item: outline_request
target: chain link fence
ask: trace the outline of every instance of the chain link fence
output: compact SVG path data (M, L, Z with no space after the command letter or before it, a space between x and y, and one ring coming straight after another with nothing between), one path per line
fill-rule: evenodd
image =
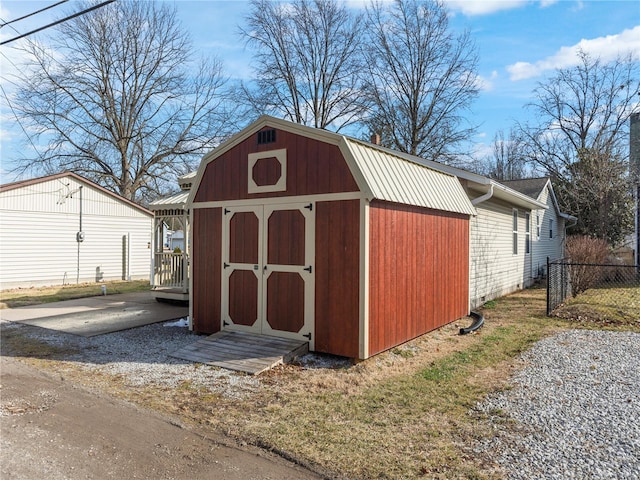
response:
M611 308L626 308L630 302L640 302L640 265L590 264L574 263L567 259L562 259L551 261L547 259L547 315L550 316L555 309L571 297L577 297L595 289L599 290L597 298ZM621 293L618 289L632 289Z

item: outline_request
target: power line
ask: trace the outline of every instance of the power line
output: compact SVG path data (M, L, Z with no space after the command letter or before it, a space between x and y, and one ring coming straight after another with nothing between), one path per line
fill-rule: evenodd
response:
M67 2L69 0L62 0L52 5L48 6L36 11L23 16L16 19L4 22L5 23L0 24L0 28L1 28L12 23L14 23L47 10L55 7L59 5Z
M21 35L5 41L1 42L0 41L0 45L4 45L28 36L46 29L82 15L107 5L116 1L117 0L108 0L99 4L64 18L44 26Z

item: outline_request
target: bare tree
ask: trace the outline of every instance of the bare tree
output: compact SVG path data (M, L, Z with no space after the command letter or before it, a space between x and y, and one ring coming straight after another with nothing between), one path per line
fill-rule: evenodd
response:
M244 88L258 113L269 113L283 117L295 122L320 128L331 128L337 131L346 126L360 120L366 109L358 79L363 64L359 52L362 27L361 20L343 5L333 0L295 0L290 5L266 0L253 0L246 24L240 31L249 45L255 49L256 89Z
M579 159L580 153L586 149L614 158L627 158L628 119L633 111L637 111L640 98L640 70L637 58L630 55L606 64L580 50L578 54L580 62L576 67L557 70L555 75L534 90L534 99L528 106L536 122L518 126L525 144L528 158L546 169L550 174L562 178L570 173L570 167Z
M505 134L503 130L499 130L494 136L493 147L493 157L489 159L486 168L485 174L497 180L514 180L527 178L529 174L526 158L522 150L523 146L521 140L512 129L509 133L509 137L505 138Z
M632 210L628 168L628 120L633 111L639 111L640 73L638 59L631 55L606 64L584 52L578 52L580 63L575 67L557 70L555 75L534 90L534 101L528 106L537 122L518 126L523 139L524 150L528 159L546 169L557 181L559 202L565 210L579 218L575 232L604 239L615 245L632 229Z
M461 142L469 138L475 128L464 125L463 112L478 94L476 73L478 60L475 46L468 32L456 36L450 31L446 8L440 0L397 0L391 4L379 2L373 3L367 10L367 29L369 36L365 53L368 66L368 91L374 108L369 127L381 135L383 144L388 147L412 154L438 160L451 160Z
M60 24L48 47L31 41L26 48L31 59L20 84L17 100L19 114L48 145L36 158L23 158L19 168L23 171L38 169L47 173L68 170L82 174L127 198L139 201L157 196L165 180L192 168L195 156L212 147L225 135L225 80L218 60L192 62L190 39L177 20L175 8L165 3L129 1L119 1L104 8Z

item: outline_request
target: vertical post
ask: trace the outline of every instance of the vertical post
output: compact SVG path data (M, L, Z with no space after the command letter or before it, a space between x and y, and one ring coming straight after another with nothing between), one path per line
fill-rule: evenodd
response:
M76 236L77 246L77 267L76 284L79 284L80 268L80 244L83 240L82 219L83 210L82 212L83 196L82 194L83 190L83 186L79 186L79 228L78 232Z
M546 258L547 268L547 299L546 312L547 316L550 316L551 311L550 306L550 301L551 285L552 277L550 267L550 263L548 255Z
M181 285L183 293L186 293L188 288L188 276L189 264L188 260L189 256L189 233L188 212L189 211L185 210L183 220L183 238L182 261L182 280Z

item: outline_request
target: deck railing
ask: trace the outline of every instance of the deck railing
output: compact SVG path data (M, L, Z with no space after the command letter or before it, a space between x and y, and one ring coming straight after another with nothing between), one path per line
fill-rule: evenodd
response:
M155 253L154 258L154 287L161 287L180 288L187 292L189 282L188 275L188 257L187 253L161 252L163 253Z

